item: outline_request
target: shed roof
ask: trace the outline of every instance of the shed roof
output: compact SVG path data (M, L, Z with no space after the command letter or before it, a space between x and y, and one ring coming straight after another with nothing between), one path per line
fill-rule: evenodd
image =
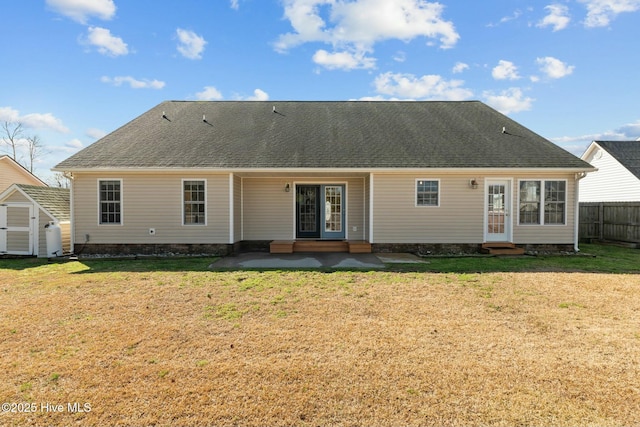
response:
M24 184L15 184L20 189L50 214L60 222L69 221L70 219L70 189L28 185Z
M213 169L298 168L565 168L591 170L590 165L504 115L478 101L389 102L385 101L168 101L160 104L57 165L54 170L106 169L115 168L209 168Z

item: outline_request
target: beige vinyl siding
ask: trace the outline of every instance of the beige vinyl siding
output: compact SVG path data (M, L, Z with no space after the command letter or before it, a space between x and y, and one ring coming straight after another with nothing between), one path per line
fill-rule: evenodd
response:
M573 174L550 174L538 173L514 175L491 174L487 176L446 174L387 174L375 173L373 179L373 242L378 243L465 243L470 244L483 243L485 238L485 179L510 179L512 183L512 202L510 220L512 224L512 234L514 243L547 244L568 244L574 242L575 179ZM566 217L566 225L518 225L518 199L519 181L522 179L565 180L567 184ZM439 207L416 206L416 179L439 180ZM471 189L468 181L474 177L478 183L477 189Z
M233 179L233 190L234 222L234 230L233 243L237 242L242 240L242 178L234 174Z
M67 222L62 222L59 224L61 228L62 242L63 252L68 253L66 252L70 252L71 248L70 232L71 227L70 226L70 222L66 221Z
M42 182L30 174L20 166L15 164L14 162L6 157L0 158L0 192L4 191L11 185L15 183L39 186L45 186Z
M469 176L449 176L426 173L418 175L412 174L389 175L376 173L374 177L373 194L373 239L375 243L481 243L483 239L483 193L480 181L479 189L473 190L468 186ZM416 179L439 180L439 206L416 206Z
M264 178L243 178L243 196L244 240L262 240L293 239L293 233L294 210L293 205L295 194L293 187L289 193L284 190L287 182L292 183L290 178Z
M363 196L364 186L362 177L341 178L337 177L316 177L310 178L301 176L299 177L273 178L255 177L247 177L243 179L243 200L244 240L289 240L295 238L295 184L345 184L347 195L346 199L347 207L347 238L354 240L359 240L365 237ZM286 192L285 187L288 182L290 186L290 191Z
M589 173L580 183L580 202L597 202L610 201L614 202L629 201L640 201L640 180L621 164L610 154L605 150L600 148L596 148L588 159L586 160L599 170L598 171Z
M356 178L347 180L346 190L347 194L347 218L346 223L347 227L347 231L346 235L349 240L364 240L366 235L364 220L364 200L363 196L364 192L364 182L363 178Z
M370 194L371 176L369 175L364 178L364 187L363 192L364 196L363 201L364 204L363 209L364 213L363 226L364 233L363 234L363 240L370 241Z
M88 233L92 244L117 244L186 244L229 243L229 174L171 174L131 173L127 174L105 173L95 174L77 173L74 179L73 191L75 230L74 241L78 244L85 244L85 237ZM183 225L183 179L206 181L206 225ZM122 180L121 194L122 224L98 224L98 180ZM156 230L154 236L149 233L150 227Z

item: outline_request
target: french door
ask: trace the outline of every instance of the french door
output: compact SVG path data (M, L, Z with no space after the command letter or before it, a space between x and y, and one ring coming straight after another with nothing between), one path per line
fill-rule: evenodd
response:
M345 185L307 185L296 185L296 238L345 239Z
M511 227L512 223L511 216L512 201L511 196L511 180L488 180L486 188L486 214L485 233L487 242L506 242L511 241Z

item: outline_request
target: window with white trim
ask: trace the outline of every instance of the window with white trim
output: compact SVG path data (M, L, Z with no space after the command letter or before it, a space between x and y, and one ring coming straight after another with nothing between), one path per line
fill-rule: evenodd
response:
M416 182L416 206L428 206L435 207L439 206L439 180L435 180L417 179Z
M99 189L99 224L113 224L118 225L122 224L122 191L122 180L100 180L98 185Z
M206 225L206 181L202 180L183 180L183 225Z
M526 225L566 225L566 181L562 180L521 180L519 186L519 224Z

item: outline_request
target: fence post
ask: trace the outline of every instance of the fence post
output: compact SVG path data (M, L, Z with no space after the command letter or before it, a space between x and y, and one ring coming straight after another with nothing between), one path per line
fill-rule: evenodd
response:
M599 236L599 240L604 240L604 203L600 201L598 209L598 218Z

